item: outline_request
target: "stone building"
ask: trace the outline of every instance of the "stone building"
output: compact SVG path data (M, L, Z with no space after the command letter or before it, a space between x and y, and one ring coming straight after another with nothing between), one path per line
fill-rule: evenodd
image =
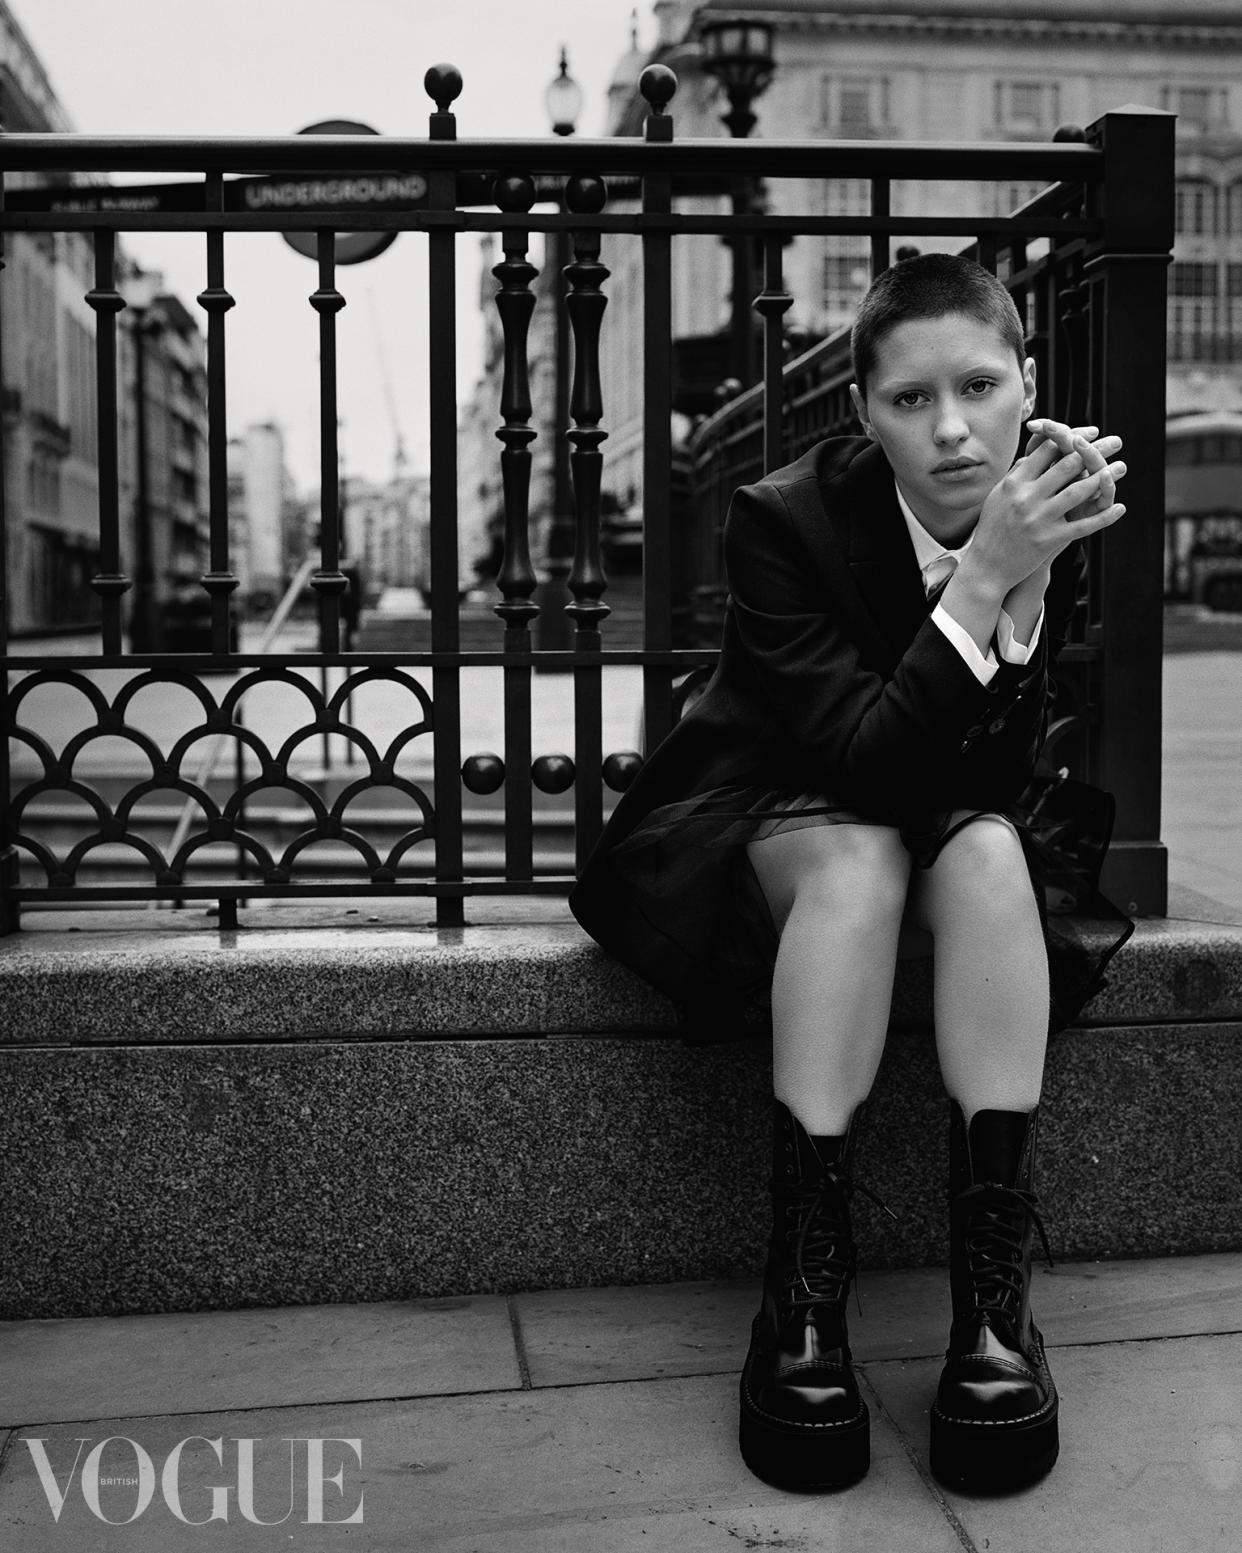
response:
M836 140L1001 141L1048 140L1061 124L1086 125L1110 109L1136 103L1177 114L1178 198L1175 261L1170 275L1168 405L1171 416L1206 409L1242 409L1242 12L1233 0L1040 0L835 0L759 0L743 6L716 0L657 0L655 45L644 54L632 49L619 63L610 97L610 133L639 134L646 109L635 87L643 63L659 61L675 70L680 86L671 108L678 138L727 135L719 115L728 106L704 66L703 23L728 16L763 17L775 28L771 84L754 103L756 137ZM620 494L641 488L641 391L624 346L640 335L636 240L612 237L602 256L611 271L603 344L607 489ZM785 252L785 283L795 299L785 324L815 337L847 325L870 278L867 238L798 238ZM728 329L731 255L716 239L675 243L674 333L701 341ZM892 209L909 214L1004 214L1035 192L1034 187L895 182ZM840 215L867 210L868 186L861 181L829 176L815 181L769 180L764 190L769 209ZM701 198L678 208L723 208ZM918 246L933 249L936 240L919 236Z
M97 619L99 602L90 581L99 571L99 435L95 359L96 318L84 297L94 284L93 246L87 233L14 232L6 240L0 298L10 631L21 634L78 629ZM143 609L156 621L185 578L205 570L207 494L204 344L197 320L178 298L159 292L158 278L143 273L118 243L117 286L129 304L118 316L117 366L119 510L122 565L135 584L126 597L131 623ZM0 0L0 121L9 132L65 132L73 129L42 65L9 8ZM5 178L10 194L37 187L40 179L19 172Z

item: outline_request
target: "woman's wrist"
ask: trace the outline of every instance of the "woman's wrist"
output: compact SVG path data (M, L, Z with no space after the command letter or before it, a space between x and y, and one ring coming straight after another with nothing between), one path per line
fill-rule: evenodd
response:
M971 637L980 651L986 653L995 634L1000 611L1007 596L1005 585L992 578L985 569L970 565L969 551L941 595L940 605Z

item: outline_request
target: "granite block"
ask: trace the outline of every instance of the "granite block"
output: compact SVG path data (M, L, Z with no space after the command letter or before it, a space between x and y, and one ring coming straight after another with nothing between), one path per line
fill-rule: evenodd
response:
M378 926L265 929L14 934L0 942L0 1042L21 1045L288 1039L632 1033L673 1034L676 1018L669 1002L596 947L572 921L547 921L448 929ZM1161 920L1143 921L1112 963L1108 986L1085 1008L1080 1025L1242 1019L1242 926ZM897 1029L925 1029L930 1023L932 961L926 957L899 963L892 1017Z
M0 1207L8 1249L0 1275L0 1316L31 1317L402 1299L504 1291L753 1276L761 1266L767 1230L769 1059L759 1043L701 1050L640 1038L321 1042L10 1050L0 1055L0 1084L9 1121L0 1150ZM1055 1042L1049 1057L1040 1174L1046 1222L1058 1258L1146 1256L1242 1249L1242 1026L1207 1024L1071 1031ZM899 1031L892 1036L860 1140L858 1174L899 1216L895 1223L860 1198L857 1232L865 1265L892 1268L945 1261L945 1107L931 1040Z
M0 1004L7 1011L0 1040L14 1044L110 1043L443 1034L473 1035L575 1032L626 1029L673 1030L671 1005L593 946L576 924L543 924L455 929L356 929L129 934L83 933L70 938L14 935L0 943Z

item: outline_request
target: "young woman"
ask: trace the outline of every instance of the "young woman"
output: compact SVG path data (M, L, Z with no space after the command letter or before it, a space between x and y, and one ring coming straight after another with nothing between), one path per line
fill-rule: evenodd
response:
M902 938L919 928L934 939L934 1034L950 1110L952 1335L932 1414L931 1467L950 1484L1012 1486L1043 1474L1056 1459L1058 1398L1029 1304L1036 1124L1050 1014L1049 958L1032 846L1017 803L1032 779L1053 693L1048 676L1076 598L1082 538L1118 520L1119 438L1034 420L1035 376L1013 300L993 275L959 256L922 255L881 274L863 302L853 334L854 400L866 437L831 439L733 498L724 539L730 593L719 666L705 691L622 798L570 901L579 919L603 946L680 1002L698 1039L733 1032L740 1003L770 991L775 1103L774 1223L763 1294L741 1380L741 1452L756 1474L787 1487L838 1487L860 1478L869 1464L868 1415L851 1367L845 1308L856 1261L848 1211L856 1121L880 1063ZM1056 1024L1089 989L1057 985Z

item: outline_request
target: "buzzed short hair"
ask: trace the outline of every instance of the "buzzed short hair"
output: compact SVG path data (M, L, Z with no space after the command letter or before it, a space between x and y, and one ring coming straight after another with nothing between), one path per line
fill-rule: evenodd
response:
M1023 324L1010 293L994 275L975 262L954 254L928 253L898 261L877 277L861 303L851 336L854 379L864 399L882 339L900 322L961 314L996 328L1004 342L1012 348L1021 366L1027 355Z

